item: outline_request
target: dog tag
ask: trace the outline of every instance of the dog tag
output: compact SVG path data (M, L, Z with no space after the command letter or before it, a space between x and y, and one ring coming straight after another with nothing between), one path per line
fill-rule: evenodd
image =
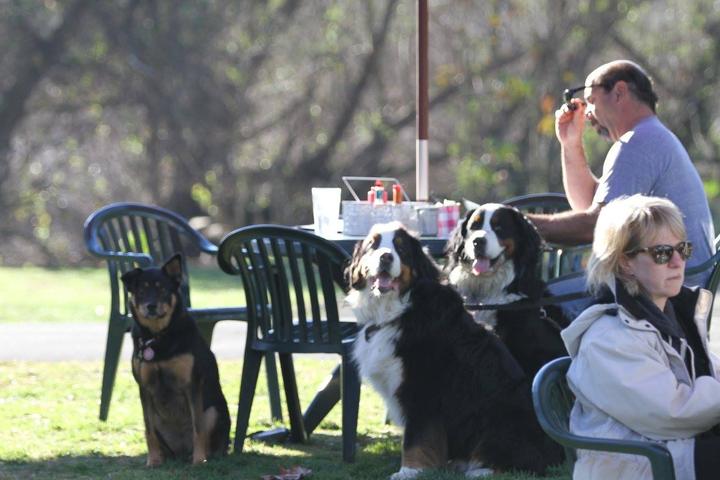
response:
M153 359L155 354L153 349L149 347L146 347L143 351L143 359L147 361L151 361Z

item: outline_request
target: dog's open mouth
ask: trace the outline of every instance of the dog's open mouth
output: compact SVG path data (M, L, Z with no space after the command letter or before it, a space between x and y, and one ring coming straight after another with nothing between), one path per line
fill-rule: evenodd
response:
M390 291L398 289L398 283L396 279L391 276L388 272L383 272L378 273L374 280L372 284L374 290L375 289L381 293L386 293Z
M503 253L500 253L497 257L493 258L483 257L479 257L474 260L472 264L471 270L473 275L478 276L483 276L493 274L501 258L503 258Z

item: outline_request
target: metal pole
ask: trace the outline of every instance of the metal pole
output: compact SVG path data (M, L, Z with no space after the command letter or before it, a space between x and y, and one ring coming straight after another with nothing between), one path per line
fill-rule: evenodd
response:
M416 200L421 201L429 200L429 173L428 150L428 0L418 0L418 17L417 72L417 130L416 153Z

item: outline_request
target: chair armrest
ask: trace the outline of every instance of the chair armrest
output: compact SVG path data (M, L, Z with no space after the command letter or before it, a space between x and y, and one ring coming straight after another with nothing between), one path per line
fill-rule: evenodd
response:
M650 461L654 479L658 480L667 479L675 479L674 470L672 457L667 448L663 445L646 441L622 440L582 437L568 433L558 434L552 431L546 431L550 436L561 444L577 449L581 449L640 455L646 457Z
M554 432L549 432L549 435L566 445L578 449L582 449L641 455L649 458L656 457L673 460L667 448L663 445L646 441L610 439L578 436L571 433L562 432L562 434Z
M675 476L672 457L665 445L649 441L610 439L580 436L570 432L568 426L570 413L574 397L566 382L566 374L571 361L569 357L562 357L551 361L540 369L533 380L531 389L533 404L536 413L536 417L542 429L552 438L560 444L574 450L579 449L639 455L646 457L650 461L654 480L674 480Z
M193 318L198 322L205 321L210 321L214 322L224 320L232 320L247 321L248 317L246 307L218 307L216 308L191 308L187 310Z

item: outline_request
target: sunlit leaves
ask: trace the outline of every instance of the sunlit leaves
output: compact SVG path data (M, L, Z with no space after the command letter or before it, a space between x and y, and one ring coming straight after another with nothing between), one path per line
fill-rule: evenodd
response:
M212 193L206 186L199 183L195 183L192 187L192 198L205 209L208 209L212 202Z
M703 182L705 193L709 199L715 199L720 197L720 181L714 179L710 179Z
M233 83L237 85L242 85L246 77L244 73L236 66L232 65L227 65L224 70L226 77Z
M145 148L144 143L141 138L137 136L132 135L124 138L122 142L122 145L125 151L134 155L139 155L143 153Z

